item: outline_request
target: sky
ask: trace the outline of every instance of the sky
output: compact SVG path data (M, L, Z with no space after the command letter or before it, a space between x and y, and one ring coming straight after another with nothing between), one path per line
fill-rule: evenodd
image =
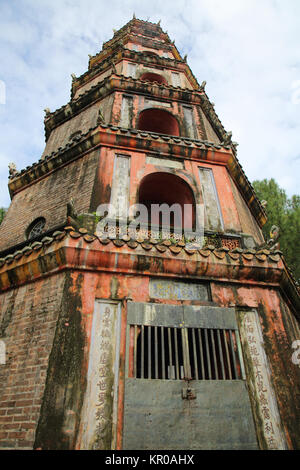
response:
M199 83L206 79L206 91L226 131L232 131L233 141L238 142L238 158L249 180L274 178L289 196L299 194L300 154L300 0L69 0L0 0L0 207L9 207L10 199L7 187L9 162L14 162L20 170L39 160L45 147L44 124L44 109L56 110L70 100L71 74L79 76L88 69L88 53L93 55L100 51L103 43L113 37L113 29L119 29L131 19L134 12L137 18L155 23L161 20L161 28L168 33L183 57L187 53L187 61Z

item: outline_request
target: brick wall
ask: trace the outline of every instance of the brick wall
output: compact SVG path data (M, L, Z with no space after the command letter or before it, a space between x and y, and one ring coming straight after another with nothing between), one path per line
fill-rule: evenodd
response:
M68 120L53 130L50 135L47 142L43 153L42 158L50 154L55 151L60 147L64 147L69 141L73 133L81 130L83 134L87 132L92 127L96 126L98 116L99 108L99 103L95 103L72 118Z
M45 217L46 221L45 231L65 222L67 215L67 204L73 196L76 212L88 212L89 210L99 156L99 151L96 150L60 169L50 174L46 177L29 186L15 195L4 220L0 227L0 251L19 243L25 241L25 232L30 223L38 217Z
M6 365L0 365L0 449L32 449L35 437L45 385L49 357L52 347L61 300L65 276L61 274L19 288L0 295L0 339L4 340L6 347Z

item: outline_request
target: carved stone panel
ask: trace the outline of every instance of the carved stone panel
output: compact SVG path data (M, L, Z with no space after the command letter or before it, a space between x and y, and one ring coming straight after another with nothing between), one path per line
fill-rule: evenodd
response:
M110 202L111 206L109 215L111 218L118 217L122 219L127 219L128 215L129 197L130 171L130 156L126 155L116 155L115 158L114 169Z
M83 450L95 449L96 450L110 449L115 447L116 432L117 410L118 376L119 359L120 337L120 312L119 303L103 301L96 302L92 325L88 372L87 377L87 386L82 411L79 438L79 448Z
M255 419L260 448L271 450L281 450L287 448L283 435L277 403L271 380L271 373L264 347L262 332L257 312L253 311L241 312L239 316L241 340L245 357L245 363L248 380L250 395L253 405L253 411Z
M166 279L150 279L150 297L156 299L188 300L200 300L207 301L209 300L208 291L208 284L195 284L186 282L165 280Z
M205 207L205 229L209 230L218 231L218 232L223 230L223 223L222 219L220 206L213 175L212 170L208 168L199 168L199 172L204 205Z
M132 127L133 109L133 98L128 96L123 96L122 101L121 110L120 127L126 128L130 128Z

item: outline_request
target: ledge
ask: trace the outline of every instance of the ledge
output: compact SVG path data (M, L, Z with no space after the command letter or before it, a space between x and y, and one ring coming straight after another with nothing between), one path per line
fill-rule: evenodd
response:
M226 138L227 134L213 106L210 102L206 94L203 90L191 90L184 88L144 81L130 77L113 73L97 84L92 86L82 94L78 96L77 100L72 100L68 103L55 111L47 114L44 121L45 127L45 136L47 141L52 131L61 124L72 118L86 108L114 91L119 91L130 92L136 94L142 94L164 100L178 101L195 104L202 107L204 113L215 131L221 140Z
M49 155L11 177L8 184L11 197L17 192L38 179L81 156L85 153L94 150L100 146L106 146L128 151L132 149L154 154L173 156L183 159L188 159L222 164L227 166L229 172L241 191L247 204L260 226L263 226L267 219L265 211L256 196L253 188L242 169L237 159L231 152L230 146L204 141L142 131L134 129L127 129L105 124L101 124L80 135L75 140L68 142L66 146Z
M174 244L167 240L146 240L142 238L133 240L126 236L122 238L113 240L100 238L94 234L90 234L83 228L76 231L71 227L67 227L63 230L54 232L52 236L45 237L39 242L35 242L5 257L0 259L0 293L38 279L44 276L60 272L65 269L86 270L96 272L108 272L143 275L160 276L188 279L203 279L220 282L245 284L250 286L257 285L265 287L275 286L280 288L284 296L288 296L288 300L295 311L299 316L300 300L300 292L286 266L280 251L258 250L246 250L239 248L231 250L225 247L219 249L212 246L191 248L182 241Z

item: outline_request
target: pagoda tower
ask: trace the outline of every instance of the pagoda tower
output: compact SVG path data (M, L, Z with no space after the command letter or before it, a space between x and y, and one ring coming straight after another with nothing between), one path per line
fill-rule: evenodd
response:
M87 72L77 78L73 73L70 102L55 111L45 110L45 149L39 161L21 171L10 165L9 188L12 202L0 229L0 341L2 356L0 367L0 449L299 449L299 364L296 347L299 340L299 291L278 247L276 226L268 240L264 240L261 229L267 216L237 158L237 145L226 131L205 91L205 82L198 83L187 63L160 25L133 18L94 56L90 56ZM149 211L162 205L179 209L180 216L170 214L169 221L160 210L149 220ZM146 214L135 210L137 204L146 209Z

